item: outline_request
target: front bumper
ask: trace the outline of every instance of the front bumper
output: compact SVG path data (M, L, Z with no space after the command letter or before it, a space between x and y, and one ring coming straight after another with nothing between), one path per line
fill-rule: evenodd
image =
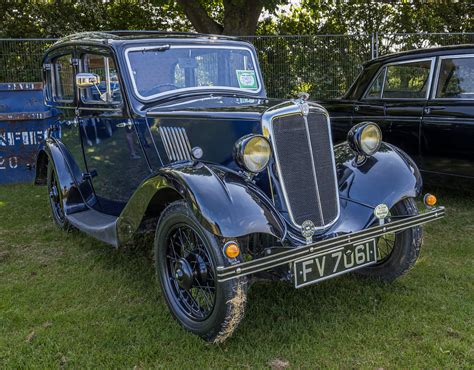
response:
M222 282L244 276L268 270L280 266L291 263L297 260L315 257L319 254L343 247L349 244L360 242L379 237L385 234L403 231L403 230L442 218L445 214L445 207L436 207L420 214L389 222L359 231L327 239L286 251L263 257L250 261L240 263L225 267L221 266L217 266L217 278L218 282Z

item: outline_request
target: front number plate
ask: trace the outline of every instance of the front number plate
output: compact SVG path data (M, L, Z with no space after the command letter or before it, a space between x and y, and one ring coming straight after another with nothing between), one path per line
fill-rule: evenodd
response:
M299 260L294 262L293 268L295 279L295 288L299 288L311 284L372 264L376 262L376 247L375 238L367 241L346 246L317 255L312 257Z

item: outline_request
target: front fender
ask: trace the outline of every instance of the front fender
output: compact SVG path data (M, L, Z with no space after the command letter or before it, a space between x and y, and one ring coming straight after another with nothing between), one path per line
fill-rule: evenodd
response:
M188 202L197 218L206 229L218 236L229 238L235 238L256 233L270 234L281 239L285 233L285 223L274 208L272 203L260 189L233 172L223 168L202 163L185 163L160 169L156 174L144 181L133 195L119 218L118 230L120 240L125 241L137 229L150 202L156 193L164 189L172 189L178 193Z
M367 157L365 162L360 165L355 165L355 155L346 142L334 147L338 178L341 212L338 222L331 228L330 232L351 232L363 229L371 225L375 220L372 209L379 204L384 203L390 208L402 199L419 196L422 186L422 178L416 165L410 157L398 148L387 143L383 143L378 151L372 157Z

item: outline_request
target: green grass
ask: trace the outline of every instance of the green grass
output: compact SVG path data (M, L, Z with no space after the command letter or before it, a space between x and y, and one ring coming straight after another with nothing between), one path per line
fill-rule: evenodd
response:
M447 218L425 226L425 239L421 257L411 273L390 285L346 275L299 291L284 283L260 283L251 287L246 317L232 338L220 346L209 345L182 330L173 320L155 283L153 268L146 251L119 251L76 232L67 234L56 229L50 217L45 188L24 186L0 187L0 368L39 367L145 368L150 367L179 368L268 367L279 359L293 368L339 367L390 368L453 368L474 366L474 285L474 200L472 196L458 197L443 195L441 202L448 207Z

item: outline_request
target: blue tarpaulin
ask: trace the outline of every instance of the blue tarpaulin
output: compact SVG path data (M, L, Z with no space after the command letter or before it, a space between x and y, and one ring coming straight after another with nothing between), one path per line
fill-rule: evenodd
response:
M29 182L33 181L36 155L39 144L46 138L48 128L56 121L57 112L44 105L42 83L0 83L0 184Z

